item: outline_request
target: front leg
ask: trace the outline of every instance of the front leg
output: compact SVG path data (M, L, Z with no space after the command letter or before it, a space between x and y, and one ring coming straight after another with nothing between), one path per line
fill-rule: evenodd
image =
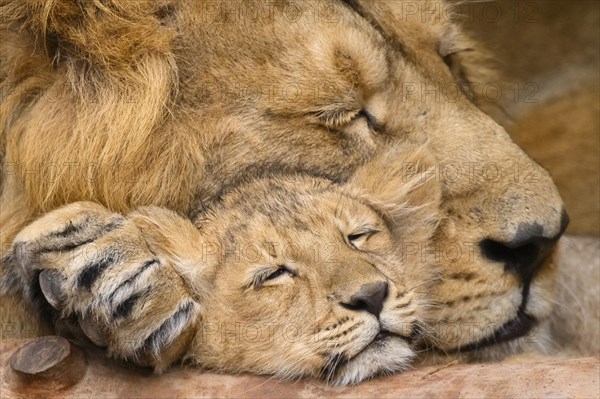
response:
M107 347L109 354L115 357L130 360L142 365L151 365L159 371L183 356L200 322L197 290L193 289L181 266L193 269L194 243L198 233L191 222L168 210L157 208L143 208L125 216L111 212L96 203L82 202L69 205L49 213L27 226L14 240L14 256L25 285L25 295L32 300L40 297L58 311L57 324L74 319L87 337L98 346Z

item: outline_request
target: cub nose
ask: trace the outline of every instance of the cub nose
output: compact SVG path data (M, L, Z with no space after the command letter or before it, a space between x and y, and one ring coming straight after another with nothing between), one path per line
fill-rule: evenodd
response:
M380 282L362 285L357 292L353 294L347 302L342 302L342 305L347 308L355 310L365 310L379 318L383 305L383 304L387 296L388 290L388 283L384 281L378 281Z
M558 234L550 238L543 236L543 227L538 224L522 224L519 228L514 238L509 242L503 242L490 239L485 239L480 242L480 247L484 256L491 260L504 263L506 269L518 275L523 282L529 282L535 275L544 261L548 258L557 242L566 229L569 222L569 218L567 213L563 210L561 221L561 226Z

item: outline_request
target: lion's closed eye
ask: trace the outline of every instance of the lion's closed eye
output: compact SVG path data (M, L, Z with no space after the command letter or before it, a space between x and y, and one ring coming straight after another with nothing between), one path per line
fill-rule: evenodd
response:
M377 134L382 132L383 130L381 123L377 120L375 116L365 109L361 109L354 117L353 120L357 119L358 118L364 118L371 132Z

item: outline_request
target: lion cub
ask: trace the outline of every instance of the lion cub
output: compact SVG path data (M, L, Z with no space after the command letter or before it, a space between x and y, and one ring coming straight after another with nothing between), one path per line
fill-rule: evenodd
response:
M73 323L96 345L107 348L109 355L152 366L159 372L180 358L212 370L272 374L282 377L312 376L337 384L354 383L377 374L403 370L414 355L409 345L427 319L427 293L434 269L404 251L405 243L426 243L436 229L440 194L436 183L413 173L416 167L428 166L421 152L413 150L412 155L386 154L360 168L350 181L342 185L320 178L300 176L275 176L246 183L226 193L193 222L171 211L148 206L124 215L116 214L95 203L78 202L53 211L28 226L14 241L14 262L24 286L24 295L46 306L45 314L54 314L54 324ZM393 174L391 165L398 165Z

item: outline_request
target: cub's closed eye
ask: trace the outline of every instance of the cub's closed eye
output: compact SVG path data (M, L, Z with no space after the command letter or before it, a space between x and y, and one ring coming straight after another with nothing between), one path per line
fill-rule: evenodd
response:
M248 284L247 288L253 286L256 290L264 286L275 284L281 279L287 276L292 277L297 276L297 273L293 270L284 265L282 265L276 268L266 268L262 270L257 273L252 277L252 281Z
M350 242L352 242L360 239L363 238L369 234L369 232L364 232L360 233L356 233L348 235L347 237Z
M357 249L359 249L369 237L378 232L378 230L372 229L367 229L369 230L364 230L353 233L348 235L347 238L348 241L351 246Z
M291 273L284 267L280 267L280 268L273 272L267 276L266 277L264 281L274 280L275 279L287 273Z

